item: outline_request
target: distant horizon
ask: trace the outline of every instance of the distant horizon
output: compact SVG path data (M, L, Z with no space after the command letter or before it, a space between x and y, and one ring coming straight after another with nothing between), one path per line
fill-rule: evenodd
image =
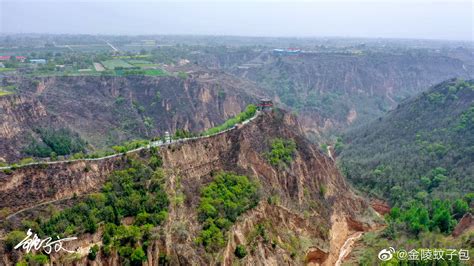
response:
M236 35L214 34L175 34L171 33L167 34L121 34L91 33L61 33L39 32L0 32L0 37L17 35L32 36L36 35L43 36L62 36L60 35L78 36L82 35L96 37L94 36L121 37L158 37L162 36L171 37L216 37L239 38L246 38L291 39L300 39L304 40L319 39L329 39L352 40L382 40L405 41L422 41L445 42L467 42L474 43L474 40L456 39L440 39L418 38L390 37L377 37L355 36L306 36L268 36Z
M258 0L254 2L243 1L203 2L198 1L178 2L156 2L122 0L93 2L87 1L71 1L57 2L49 0L37 2L21 0L17 1L3 0L0 4L0 31L1 35L16 34L44 34L97 35L124 36L213 36L271 38L328 38L425 40L442 41L474 41L472 5L470 1L456 1L452 2L428 1L372 2L365 0L327 2L323 1L310 2L306 1L290 2Z

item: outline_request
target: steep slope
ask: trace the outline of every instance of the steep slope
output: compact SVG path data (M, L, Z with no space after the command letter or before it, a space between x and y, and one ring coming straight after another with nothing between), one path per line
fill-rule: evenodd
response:
M177 128L192 131L198 131L211 127L240 112L244 106L251 102L255 102L255 97L248 91L259 91L251 83L241 81L225 74L195 70L185 78L173 77L149 77L139 76L117 77L96 77L92 76L74 77L21 78L9 82L17 86L18 93L0 98L0 115L3 119L0 123L0 160L12 161L27 156L24 151L27 146L35 140L41 142L40 129L67 129L77 134L89 144L88 150L100 149L120 143L126 140L163 135L164 131L175 132Z
M379 196L390 199L392 203L406 201L421 192L427 192L431 197L448 198L454 199L474 190L474 127L474 85L473 81L449 80L433 87L415 98L405 101L385 116L367 125L349 132L344 138L345 146L340 156L341 162L349 178L358 186Z
M354 194L339 173L332 160L319 151L317 147L304 138L299 125L295 117L280 110L261 114L253 121L228 132L217 135L163 147L158 152L163 162L161 167L155 169L155 174L163 175L163 189L170 200L165 221L152 230L152 237L145 242L140 240L134 244L144 247L146 256L145 265L155 265L164 260L174 264L214 265L219 263L230 265L239 262L250 265L266 265L284 262L291 265L310 263L334 264L345 241L353 232L367 230L373 223L372 213L366 202ZM109 170L126 169L135 165L149 162L154 153L144 151L134 155L95 162L88 167L88 163L81 162L57 165L53 167L28 167L17 169L10 175L0 174L3 207L14 209L25 208L34 204L32 200L45 201L77 195L76 202L80 201L83 194L98 190L101 185L109 179ZM205 224L201 219L202 211L202 190L217 180L222 172L245 176L258 185L258 203L241 214L225 231L224 240L217 250L210 251L197 241ZM79 234L80 240L67 248L87 251L71 260L81 264L87 263L86 253L94 243L102 245L103 229L100 225L94 234ZM285 164L270 164L268 157L275 139L292 141L295 145L295 150ZM122 264L127 255L112 248L108 253L101 249L95 260L104 265ZM20 221L27 218L32 213L49 213L28 210L10 219L10 226L3 224L5 230L9 231L18 226L23 229ZM4 257L4 263L22 256L16 251ZM56 261L66 261L66 254L56 253L50 257ZM124 216L122 223L134 225L138 218ZM94 186L83 186L79 189L67 184L89 184L95 182ZM159 180L153 178L148 181L144 180L136 183L133 187ZM146 167L128 173L142 172L141 177L146 176ZM237 252L238 247L246 251ZM20 195L14 191L24 191ZM131 201L126 204L135 204Z
M468 79L474 77L474 66L469 58L461 59L430 51L406 50L379 52L373 52L369 50L358 53L329 53L325 52L305 53L294 55L278 55L267 52L262 54L241 67L233 67L228 70L238 76L253 80L266 89L267 93L298 112L303 127L310 136L317 138L330 135L352 124L356 125L376 118L394 107L404 98L415 95L430 86L450 78L460 77Z
M338 158L342 170L354 185L372 197L381 198L388 201L392 207L385 217L388 226L383 230L365 235L357 245L350 257L350 263L365 265L380 264L376 254L388 246L406 249L449 247L453 249L467 249L473 253L472 231L469 231L469 219L474 208L474 122L474 82L451 79L436 85L425 92L402 103L393 111L373 122L350 131L344 137L344 144L338 143L342 151ZM455 259L451 262L457 265L470 265L468 261L460 261ZM393 258L392 263L398 263Z

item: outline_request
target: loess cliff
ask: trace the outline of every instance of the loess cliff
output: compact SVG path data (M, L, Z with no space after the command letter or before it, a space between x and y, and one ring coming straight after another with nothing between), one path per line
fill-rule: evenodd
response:
M262 113L254 120L233 130L214 136L164 146L158 151L164 161L162 167L166 177L164 187L169 198L174 199L178 194L184 196L184 202L171 201L166 221L158 228L156 237L148 244L146 265L157 265L161 257L166 256L172 265L232 265L239 263L246 265L302 265L308 263L315 265L334 265L338 258L340 250L347 238L355 232L367 230L375 225L373 211L365 201L354 193L336 168L334 161L320 151L304 137L300 125L295 117L278 109ZM3 223L3 234L21 224L21 219L38 212L46 206L37 203L53 201L47 205L62 208L69 201L79 201L83 195L97 191L113 170L122 169L128 156L146 158L150 153L145 150L135 154L90 162L77 162L19 168L9 175L0 172L1 208L9 208L10 212L23 211L8 218L8 223ZM216 174L222 171L231 172L247 176L259 184L259 201L257 206L243 213L226 233L226 241L224 247L214 254L209 253L195 241L201 228L197 211L201 189L212 181ZM101 245L101 235L103 231L100 227L96 234L79 235L80 240L72 243L69 248L77 252L74 260L66 260L61 253L52 255L50 260L67 264L84 265L88 262L87 253L92 244ZM265 155L269 150L269 144L276 138L293 140L296 144L296 150L291 164L283 168L270 164ZM106 256L100 252L92 265L116 265L120 261L116 254ZM8 264L23 255L18 251L8 252L3 248L3 263ZM238 244L247 247L248 255L239 260L234 252ZM263 225L265 229L265 237L254 232Z
M10 78L7 82L17 87L17 93L0 98L0 147L0 161L11 162L27 156L24 149L34 140L41 140L37 129L70 129L88 144L88 150L95 150L116 145L128 140L163 135L164 131L175 132L178 128L190 131L199 131L212 127L241 112L246 105L255 101L257 97L252 92L258 91L252 83L241 81L219 72L203 72L198 69L190 71L186 78L170 76L162 77L131 76L123 77L96 77L92 76L74 77Z

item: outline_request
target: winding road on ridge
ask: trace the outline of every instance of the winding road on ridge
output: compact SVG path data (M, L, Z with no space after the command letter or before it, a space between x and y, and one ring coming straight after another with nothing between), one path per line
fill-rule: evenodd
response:
M261 111L257 111L253 117L235 125L232 127L223 131L213 134L205 136L196 137L173 140L166 142L160 141L162 140L152 142L146 146L140 147L123 153L119 153L106 156L98 158L82 159L76 159L56 161L35 162L27 164L14 166L10 166L0 167L0 170L15 168L19 168L33 165L56 164L73 162L82 161L96 161L121 156L125 154L133 153L144 149L148 149L153 147L157 147L170 145L176 143L180 143L192 140L208 138L214 136L233 130L248 123L257 118ZM359 239L360 239L364 232L356 232L347 238L344 244L340 249L338 259L335 265L340 266L345 258L349 255L352 250L354 243ZM64 200L70 199L70 197L66 198L62 198L39 203L35 205L18 211L7 216L4 220L8 220L21 213L44 205ZM334 160L330 151L328 146L328 154L330 158Z
M81 161L97 161L116 157L121 156L125 154L133 153L144 149L148 149L153 147L157 147L170 145L176 143L180 143L192 140L202 139L212 137L217 135L222 134L237 128L240 125L244 125L255 119L260 113L260 111L257 111L254 116L242 122L237 124L232 127L227 129L210 135L195 137L172 140L168 142L164 142L161 140L152 142L148 145L131 150L122 153L118 153L102 157L96 158L88 158L76 159L53 161L47 161L35 162L19 165L12 165L0 167L0 170L10 169L36 165L46 165L66 163Z
M55 161L35 162L21 165L0 167L0 170L25 167L36 165L48 165L66 163L82 161L97 161L116 157L121 156L125 154L133 153L144 149L148 149L153 147L157 147L170 145L176 143L180 143L192 140L208 138L214 136L230 131L237 128L239 126L244 125L248 123L257 118L261 111L257 111L254 116L242 122L237 124L230 128L217 133L205 136L186 138L176 140L172 140L168 142L164 142L160 140L152 142L146 146L140 147L123 153L119 153L106 156L98 158L62 160L60 161ZM39 203L35 205L18 211L7 216L6 221L17 215L25 211L33 209L40 206L59 201L69 199L67 198L60 198L62 199L57 199Z

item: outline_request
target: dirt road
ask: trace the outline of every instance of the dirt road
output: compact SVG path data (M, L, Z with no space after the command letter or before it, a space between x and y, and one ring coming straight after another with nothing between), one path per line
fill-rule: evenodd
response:
M345 258L349 255L352 250L353 247L355 242L362 237L362 236L364 232L357 232L353 234L345 241L345 242L341 249L340 250L338 259L335 264L336 266L340 266Z

